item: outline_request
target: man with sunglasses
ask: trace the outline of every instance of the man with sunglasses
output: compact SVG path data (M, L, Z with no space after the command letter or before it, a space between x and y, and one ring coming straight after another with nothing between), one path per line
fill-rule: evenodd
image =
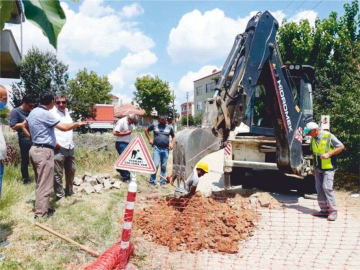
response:
M54 154L54 190L56 198L60 203L65 200L65 196L70 196L74 194L73 189L73 184L76 168L74 152L73 130L66 131L62 131L58 129L55 129L56 143ZM69 124L74 123L72 119L67 108L67 98L62 95L55 98L55 107L49 111L54 115L54 117L60 121L60 123L65 123ZM64 191L62 179L64 169L65 171L65 185L66 187Z
M28 116L30 112L35 106L35 101L32 95L25 95L22 100L22 105L12 110L9 116L9 124L12 129L18 131L18 138L21 156L21 172L24 185L25 184L30 183L29 173L28 169L29 163L29 152L32 145L31 139L26 136L23 131L20 124L24 122Z

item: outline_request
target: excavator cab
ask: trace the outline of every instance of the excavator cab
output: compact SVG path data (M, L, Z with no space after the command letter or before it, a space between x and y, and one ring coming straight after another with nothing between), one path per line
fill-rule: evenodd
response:
M314 69L308 65L290 64L282 66L282 70L293 95L294 103L301 111L304 115L307 123L313 120L313 91ZM264 86L260 81L255 90L246 116L251 118L251 122L250 133L265 136L274 136L274 130L272 120L272 115L269 102L266 95L266 91Z

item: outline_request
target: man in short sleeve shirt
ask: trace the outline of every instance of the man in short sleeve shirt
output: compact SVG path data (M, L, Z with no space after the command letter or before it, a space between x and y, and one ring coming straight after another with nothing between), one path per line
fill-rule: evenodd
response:
M131 139L131 134L133 129L132 125L136 123L136 116L132 114L129 115L124 117L119 120L116 125L113 131L113 135L115 136L115 145L117 152L118 152L120 156L122 153L128 145ZM122 181L127 182L130 180L130 172L126 170L122 170L118 169L117 170L120 174L122 178Z
M167 117L164 115L159 115L159 124L151 125L145 129L145 134L150 143L153 147L153 159L156 170L156 172L150 176L150 182L151 186L156 184L156 175L159 165L161 166L161 176L160 185L166 185L166 170L169 151L173 149L173 145L175 140L175 136L173 128L167 124ZM154 137L153 141L150 137L149 132L153 131ZM173 138L170 143L169 137Z
M337 169L337 163L336 156L345 149L344 145L332 134L329 132L319 130L319 126L314 122L309 122L303 132L312 136L311 147L314 157L315 175L316 187L318 198L318 203L321 210L312 214L315 216L327 216L328 221L335 221L337 218L337 209L334 195L333 186L335 172Z

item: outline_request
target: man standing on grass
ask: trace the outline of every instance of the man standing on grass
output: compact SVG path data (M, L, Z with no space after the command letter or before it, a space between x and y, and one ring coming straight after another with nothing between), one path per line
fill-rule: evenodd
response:
M145 134L149 142L153 147L153 160L155 165L156 171L155 173L151 175L150 180L150 185L152 186L156 185L156 172L160 164L161 166L161 175L162 177L160 181L160 185L163 186L166 184L166 170L169 151L173 149L174 142L175 140L175 136L173 128L169 125L167 125L167 117L164 115L159 115L159 123L155 125L151 125L145 129ZM154 140L151 139L149 133L152 130L154 134ZM170 144L169 140L170 135L172 139Z
M23 123L26 119L32 109L34 108L35 104L34 98L30 95L25 95L22 100L22 105L12 110L9 116L9 124L12 129L18 131L18 138L21 156L21 172L24 185L25 184L30 183L29 173L28 169L29 163L29 152L32 145L31 139L26 136L23 131L19 124Z
M319 126L314 122L309 122L304 129L304 134L308 134L312 137L311 146L314 155L315 175L316 187L318 198L318 203L321 210L312 214L315 216L325 216L330 221L335 221L337 218L337 211L333 188L334 177L337 167L336 156L345 149L344 145L332 134L329 132L319 130Z
M73 189L73 184L76 168L74 152L73 130L66 131L62 131L58 129L55 129L56 142L54 154L54 189L56 200L60 202L65 200L65 196L70 196L74 194ZM55 107L50 110L54 117L60 121L60 123L72 124L73 122L71 117L67 108L67 98L64 96L59 96L55 98ZM62 178L64 169L65 171L65 179L66 187L64 191Z
M1 125L0 128L0 198L1 200L2 188L2 182L4 170L4 166L3 162L7 157L7 152L6 143L2 132ZM7 101L7 91L5 87L1 85L0 86L0 110L2 110L6 107ZM9 242L0 240L0 246L5 246L9 245ZM0 260L4 258L4 257L1 253L0 256Z
M132 114L129 115L124 117L119 120L116 125L113 131L113 135L115 136L115 145L117 152L118 152L120 156L122 153L128 145L131 139L131 135L133 128L132 124L136 124L136 116ZM122 178L122 181L127 182L131 181L130 180L130 173L129 171L117 169L117 170L120 174Z
M24 123L24 125L29 127L33 145L30 150L30 159L33 165L36 176L37 182L35 196L36 194L35 211L35 219L42 217L47 217L55 211L49 208L51 189L52 191L54 180L54 151L56 143L54 128L56 128L62 131L68 131L86 124L85 122L65 123L61 123L50 111L54 106L54 98L53 94L49 92L42 93L40 100L40 105L32 111Z

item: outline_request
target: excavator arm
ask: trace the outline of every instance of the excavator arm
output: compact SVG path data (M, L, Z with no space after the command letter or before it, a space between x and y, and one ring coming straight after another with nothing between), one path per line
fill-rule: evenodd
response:
M275 18L269 12L265 11L254 16L249 22L244 33L237 36L230 53L223 67L222 72L216 86L213 98L207 101L202 129L188 130L180 132L175 143L173 175L186 180L190 175L194 166L204 156L223 147L231 131L241 124L247 126L251 134L257 134L256 128L252 127L252 118L248 112L252 109L251 104L255 89L261 85L265 89L268 107L271 113L277 149L276 162L279 169L285 173L304 175L306 164L303 159L302 146L302 130L305 125L305 116L295 102L292 88L290 84L291 79L288 73L282 69L283 65L276 40L276 35L279 25Z

